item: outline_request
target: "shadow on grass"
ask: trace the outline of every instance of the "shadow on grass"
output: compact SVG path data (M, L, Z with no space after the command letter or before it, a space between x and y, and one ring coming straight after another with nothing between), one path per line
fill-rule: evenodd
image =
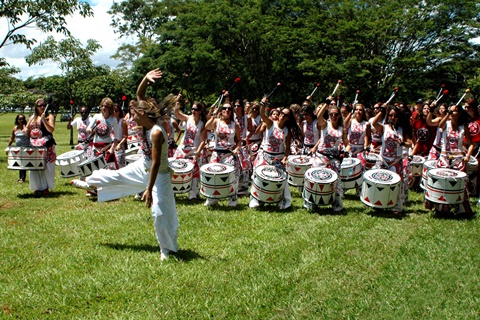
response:
M395 219L401 220L405 218L408 214L408 211L405 210L401 213L394 213L392 210L386 209L367 208L365 213L373 217L378 217L382 218Z
M46 195L42 194L37 195L32 192L24 193L17 195L18 198L22 199L26 199L45 198L59 198L66 195L76 195L76 193L75 192L67 191L51 191L50 193Z
M104 243L100 245L116 250L125 250L140 251L156 253L160 252L158 245L142 244L144 245L133 245L113 243ZM186 262L191 261L197 259L205 259L201 255L189 249L181 249L171 255L175 257L180 261Z
M455 214L451 212L437 212L437 211L432 214L432 217L436 219L451 220L472 220L474 219L476 215L475 211L475 207L472 208L473 212L471 213L463 213Z

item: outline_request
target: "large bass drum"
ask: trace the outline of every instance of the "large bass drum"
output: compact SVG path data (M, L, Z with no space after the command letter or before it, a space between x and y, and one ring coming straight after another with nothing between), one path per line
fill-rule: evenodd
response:
M168 158L169 166L173 171L171 178L171 180L173 191L176 194L186 193L191 190L192 184L193 174L194 168L194 164L189 161L185 159L180 159Z
M343 188L345 190L353 189L359 186L361 186L362 182L362 166L361 161L357 158L344 158L341 164L340 178L342 182Z
M336 196L335 192L336 186L338 180L338 176L336 172L330 169L321 167L319 168L312 168L308 170L305 174L305 179L304 186L302 194L303 199L308 202L315 205L321 206L330 204L334 202Z
M303 186L304 182L304 176L306 171L311 168L313 162L313 158L309 156L303 155L295 155L293 156L289 156L287 160L286 170L288 175L288 183L293 186L297 186L298 187Z
M282 200L287 178L284 171L272 165L262 165L255 168L253 175L253 181L251 189L251 195L259 201L267 203L276 203Z
M68 178L81 175L81 172L79 166L82 162L86 160L86 155L84 150L73 150L62 154L56 157L56 164L60 169L60 173L62 178Z
M30 170L34 171L45 170L46 148L42 147L27 147L17 146L15 147L8 147L6 151L7 151L8 155L8 169L13 170Z
M208 163L210 164L203 165L200 169L200 180L201 184L200 189L200 193L204 196L208 198L213 198L217 199L226 198L235 194L234 184L235 182L235 176L234 167L232 166L220 163Z
M363 181L360 199L366 205L373 208L385 209L392 208L397 205L400 188L401 178L397 173L383 169L374 169L365 172L363 175Z
M439 168L429 170L427 174L427 179L425 191L425 198L434 203L445 204L456 204L463 203L468 178L466 173L458 170Z

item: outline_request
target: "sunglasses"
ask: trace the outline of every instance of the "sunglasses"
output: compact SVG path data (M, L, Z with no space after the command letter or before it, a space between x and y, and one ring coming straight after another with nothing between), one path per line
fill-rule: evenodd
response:
M196 108L192 108L193 113L194 112L201 111L201 109Z
M239 105L235 105L235 107L241 108L243 106Z
M232 111L232 108L230 107L222 107L222 110L228 111Z
M288 113L281 112L282 115L286 117L289 117L291 115Z
M46 104L39 104L38 107L46 107Z

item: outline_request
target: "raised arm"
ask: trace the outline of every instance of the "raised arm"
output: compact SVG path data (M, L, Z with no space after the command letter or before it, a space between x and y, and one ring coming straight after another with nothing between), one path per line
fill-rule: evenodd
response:
M142 80L138 87L136 92L138 101L142 100L146 100L146 95L145 97L147 86L148 88L149 83L155 83L155 79L158 79L162 77L162 70L161 72L158 68L148 72Z
M322 130L326 127L327 123L324 117L324 114L328 108L328 104L324 103L321 103L317 108L317 119L320 130Z
M379 134L383 134L383 129L384 129L383 125L379 123L380 119L380 118L384 116L384 113L382 109L381 109L382 111L377 114L374 118L372 122L372 124L375 129Z
M268 99L265 97L263 97L261 101L260 108L260 115L263 122L266 126L268 128L269 128L273 125L273 121L266 115L265 110L265 105L268 104Z

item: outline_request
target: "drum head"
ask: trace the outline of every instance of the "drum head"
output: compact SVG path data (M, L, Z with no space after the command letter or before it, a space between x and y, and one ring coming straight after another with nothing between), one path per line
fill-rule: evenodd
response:
M423 164L425 162L425 158L417 155L414 155L412 158L411 163L414 164Z
M336 172L330 169L326 168L312 168L308 170L307 170L305 174L305 179L312 182L321 183L325 184L334 182L338 180L338 176Z
M200 170L202 172L213 174L226 173L230 173L234 171L234 167L232 166L220 163L210 163L201 167Z
M376 183L385 185L386 184L396 184L400 182L401 181L401 177L396 173L395 172L383 169L372 169L374 170L369 170L365 172L363 176L365 180L368 180Z
M84 153L86 151L82 150L72 150L74 151L69 151L58 156L57 157L58 161L59 160L69 159L80 155Z
M295 166L295 165L304 166L312 165L313 161L313 158L309 156L303 155L294 155L296 156L292 156L288 157L287 162Z
M173 158L169 158L169 163L169 167L176 172L189 172L193 170L194 166L190 161L183 159L176 159L170 160Z
M354 167L361 164L361 161L357 158L344 158L341 164L341 168L349 168Z
M437 160L431 159L433 160L427 160L423 163L423 167L427 168L428 170L436 168L436 164Z
M286 180L286 174L283 170L279 170L277 167L270 165L262 165L264 166L260 166L255 169L255 174L264 179L270 181L282 181Z
M430 177L436 178L440 179L441 178L464 179L468 178L467 177L467 173L457 170L452 169L436 168L437 169L432 169L428 171L427 175Z

